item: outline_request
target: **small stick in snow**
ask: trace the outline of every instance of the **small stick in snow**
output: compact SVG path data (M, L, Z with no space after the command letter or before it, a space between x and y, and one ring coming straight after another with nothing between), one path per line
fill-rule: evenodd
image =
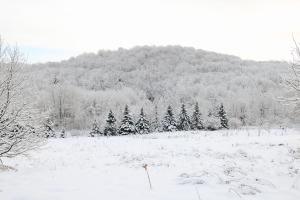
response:
M147 167L147 164L144 164L143 167L145 170L147 174L149 184L150 188L151 190L152 188L152 186L150 178Z

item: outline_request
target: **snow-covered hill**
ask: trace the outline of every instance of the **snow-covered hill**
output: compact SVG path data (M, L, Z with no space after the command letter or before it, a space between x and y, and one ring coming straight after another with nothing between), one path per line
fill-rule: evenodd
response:
M172 106L176 114L182 103L186 104L186 108L190 112L197 101L204 117L217 104L223 103L229 118L234 128L238 126L259 126L274 127L280 124L285 126L299 117L293 111L293 105L288 106L279 101L278 98L293 96L294 92L284 83L291 75L290 64L285 62L258 62L240 59L236 57L192 48L177 46L145 46L129 49L121 49L114 51L100 51L96 54L84 54L62 62L38 64L27 66L25 75L29 77L31 87L28 95L39 110L47 113L55 124L60 125L62 120L66 129L89 129L96 118L100 124L105 124L106 117L111 109L114 113L117 121L121 120L124 107L128 105L133 115L137 116L142 106L149 120L155 119L155 107L158 107L157 112L160 119L164 116L168 106ZM62 109L64 114L59 113Z
M124 199L137 200L160 200L203 200L262 199L295 200L300 199L300 162L299 158L300 134L294 130L260 130L237 131L156 133L148 135L92 138L82 137L75 137L63 139L52 139L41 151L33 152L27 157L20 157L4 160L5 164L12 166L19 171L0 171L0 200L70 200L94 199L117 200ZM153 189L150 190L146 172L142 166L147 163Z

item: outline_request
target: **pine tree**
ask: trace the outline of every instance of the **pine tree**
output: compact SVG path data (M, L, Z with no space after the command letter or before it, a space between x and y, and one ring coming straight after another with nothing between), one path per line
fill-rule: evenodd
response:
M107 136L113 136L117 135L116 120L114 116L112 111L110 109L110 113L109 111L108 117L106 121L106 125L104 129L104 135Z
M119 128L119 134L123 135L134 134L136 133L136 131L134 123L131 116L129 112L129 109L127 105L126 104L123 116L123 119Z
M190 128L191 124L190 119L185 108L185 106L186 105L182 104L181 109L181 111L179 115L179 118L177 126L178 130L182 131L186 131L190 130Z
M160 124L158 114L158 109L156 104L155 109L154 118L151 124L151 128L150 126L151 132L159 132L161 131L160 126Z
M227 115L224 109L224 107L222 103L219 108L219 112L218 113L220 121L221 127L224 128L228 129L229 128L228 123Z
M95 120L92 125L92 131L89 133L91 137L99 136L102 135L102 134L99 127L97 122L95 121L97 120Z
M163 131L175 131L177 130L176 126L176 122L174 117L172 107L170 106L168 106L167 111L162 123L163 127Z
M150 132L149 122L145 117L145 113L144 115L143 107L141 110L140 117L135 126L136 126L137 133L142 134L146 134Z
M198 101L195 105L194 111L191 118L191 129L194 130L200 130L204 129L204 126L202 121L201 114L199 110Z

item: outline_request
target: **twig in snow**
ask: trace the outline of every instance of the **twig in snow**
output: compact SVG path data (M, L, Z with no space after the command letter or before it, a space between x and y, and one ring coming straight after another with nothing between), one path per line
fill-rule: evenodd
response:
M152 186L150 178L148 171L147 165L148 166L147 164L144 164L143 167L145 170L147 174L149 185L151 191L152 187Z

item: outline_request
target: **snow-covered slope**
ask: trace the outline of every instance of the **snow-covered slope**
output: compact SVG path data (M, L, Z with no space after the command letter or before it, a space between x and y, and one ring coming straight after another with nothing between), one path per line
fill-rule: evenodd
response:
M53 139L40 151L31 153L30 156L4 160L5 164L15 167L18 171L8 171L0 172L0 200L76 200L89 199L118 200L122 199L139 200L159 199L164 200L205 200L262 199L295 200L300 199L300 162L299 158L300 134L296 131L291 130L287 131L277 130L265 131L249 130L237 131L156 133L149 135L93 138L81 137L76 137L64 139ZM153 188L151 191L143 164L147 164Z
M259 62L244 60L234 56L225 55L192 48L176 46L146 46L129 49L121 49L114 51L100 51L96 54L84 54L62 62L31 65L26 67L26 73L31 86L27 97L32 100L40 111L50 116L54 123L59 125L61 121L57 102L63 97L64 102L61 106L65 113L63 121L66 129L89 129L96 118L100 124L104 124L109 111L113 111L118 122L122 120L122 111L127 104L134 117L138 116L140 110L143 106L146 116L150 119L154 119L157 111L159 120L165 115L167 107L171 105L176 115L182 103L184 103L189 114L192 110L195 103L199 103L200 111L204 117L218 104L223 103L232 127L247 126L271 126L286 125L290 123L289 119L299 119L294 114L292 105L282 104L277 97L292 97L294 92L284 84L286 80L293 77L290 70L290 64L285 62Z

